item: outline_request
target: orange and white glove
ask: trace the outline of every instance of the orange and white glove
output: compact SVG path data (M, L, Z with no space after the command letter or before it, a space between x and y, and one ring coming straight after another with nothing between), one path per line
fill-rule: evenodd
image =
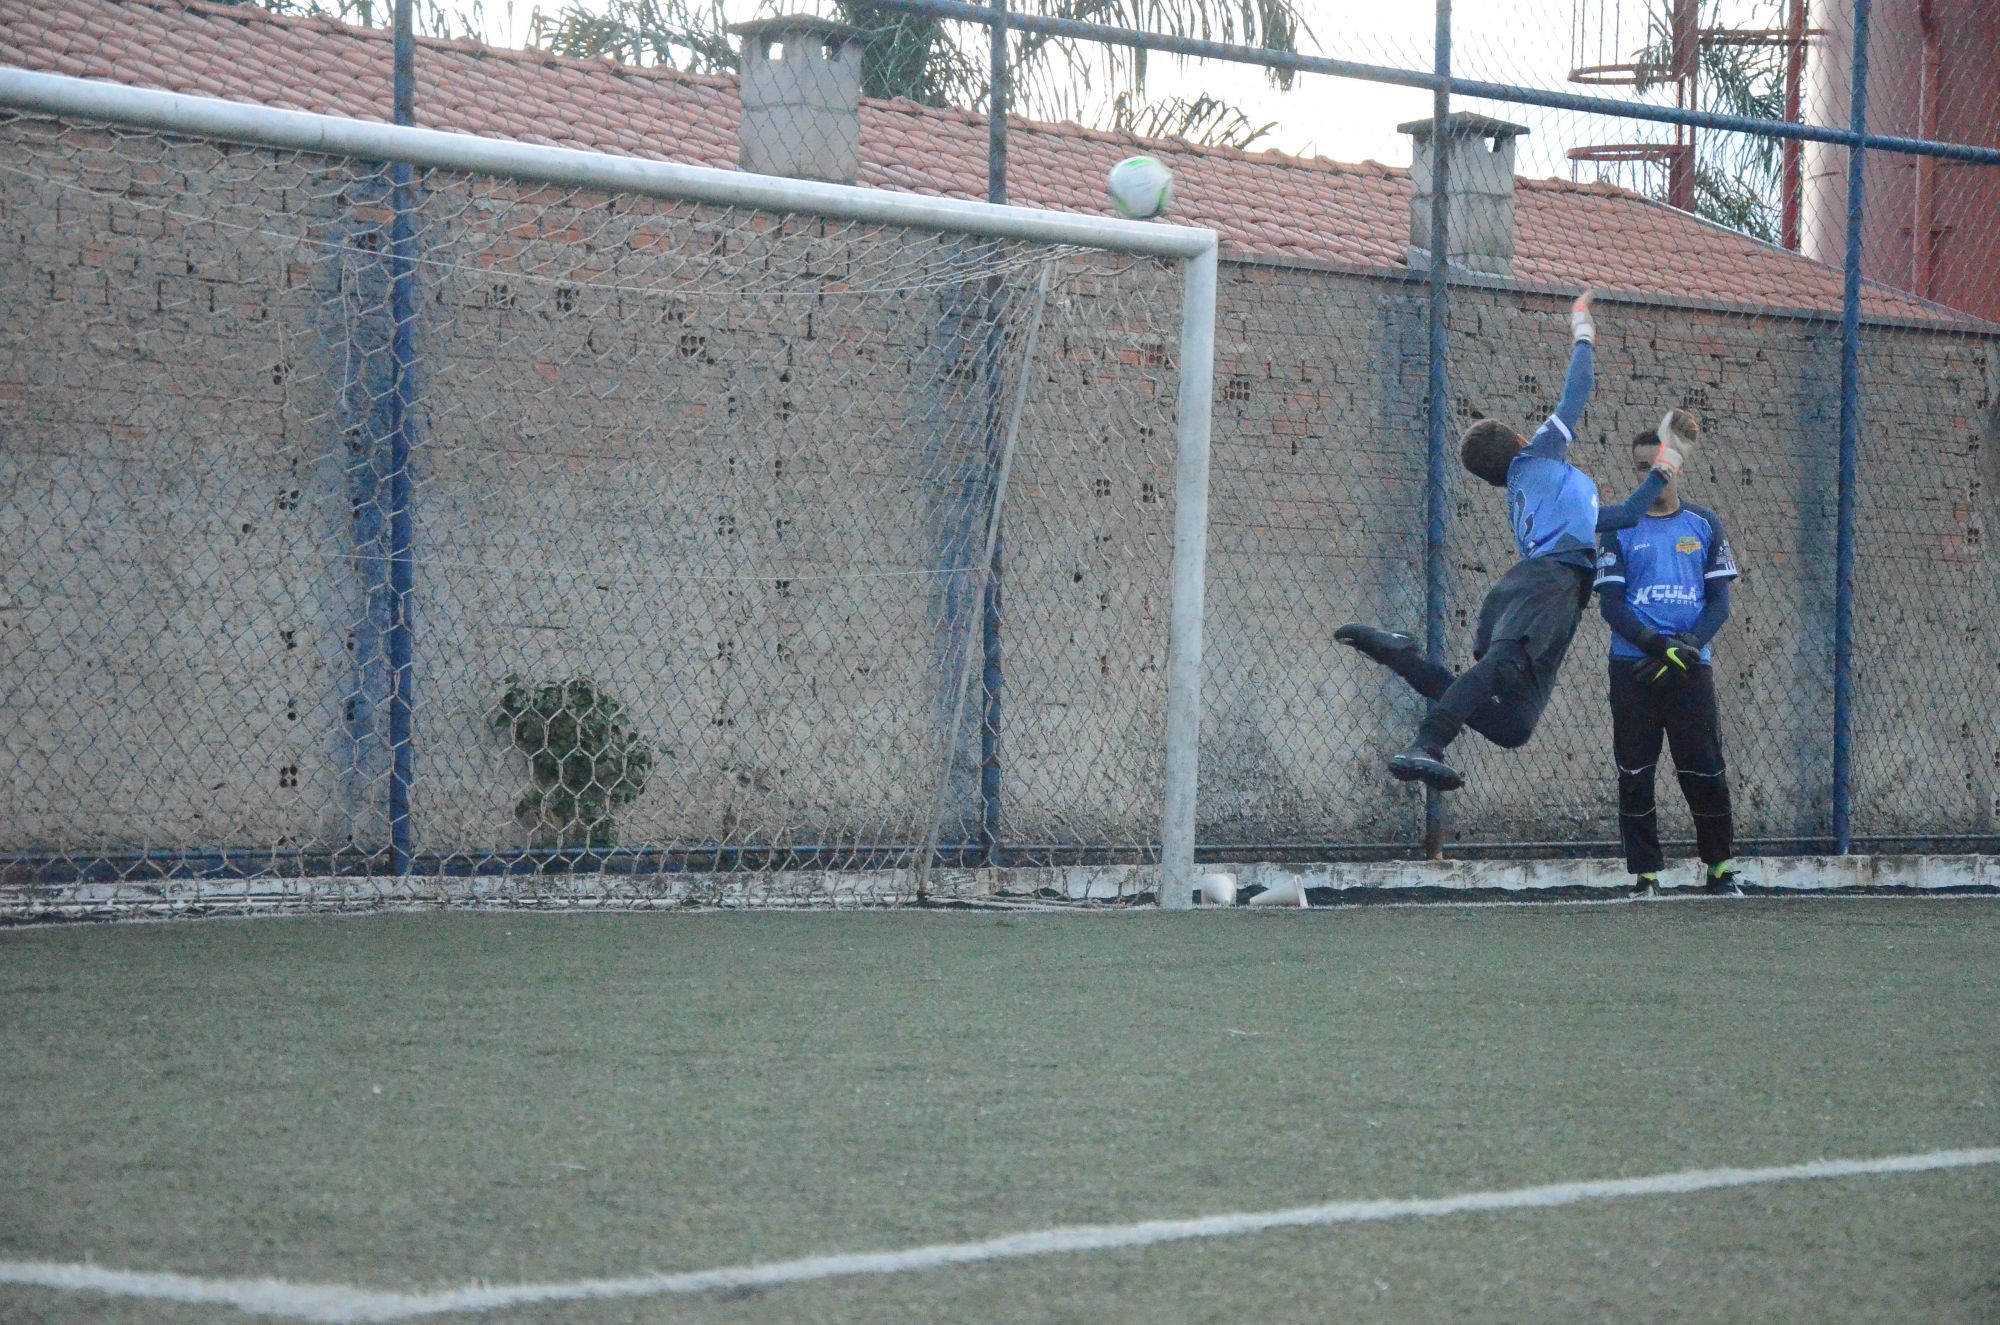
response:
M1572 335L1573 341L1594 343L1595 330L1591 312L1594 295L1592 291L1586 290L1572 304L1571 317Z
M1672 412L1663 415L1656 432L1660 445L1652 466L1665 473L1671 478L1677 478L1682 471L1687 442L1672 426Z

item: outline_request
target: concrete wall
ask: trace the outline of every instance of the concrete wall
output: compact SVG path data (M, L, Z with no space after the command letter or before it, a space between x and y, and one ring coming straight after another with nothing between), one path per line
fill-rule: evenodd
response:
M670 756L619 822L628 845L865 845L918 839L944 764L959 659L977 642L977 578L994 453L1025 361L1030 380L1004 540L1004 835L1019 844L1135 846L1156 837L1173 488L1176 274L1162 264L1060 255L1027 359L1042 253L434 176L425 182L418 336L415 821L422 850L466 856L530 843L512 811L527 769L490 720L507 674L600 680ZM0 613L0 786L12 808L1 851L29 854L378 849L385 835L383 476L389 378L384 181L339 163L17 122L0 131L0 156L19 182L0 203L0 537L33 550ZM1373 275L1229 264L1218 338L1201 841L1225 844L1406 845L1420 828L1420 801L1379 769L1420 715L1404 688L1330 641L1346 619L1422 627L1425 375L1422 288ZM1624 438L1676 402L1702 413L1710 435L1688 493L1723 514L1746 570L1719 667L1743 832L1773 838L1827 832L1837 328L1827 321L1606 303L1598 391L1575 453L1612 497L1626 487ZM1993 501L1995 358L1979 338L1883 328L1871 332L1857 643L1857 828L1864 833L1994 833L2000 703L1991 662L2000 602L1984 534ZM1454 832L1468 842L1605 840L1613 834L1600 624L1590 617L1536 743L1511 754L1465 743L1472 787L1452 799ZM1530 428L1554 405L1566 350L1560 298L1471 288L1453 294L1453 425L1487 413ZM1510 560L1501 497L1452 474L1452 651L1462 664L1481 593ZM976 729L953 755L946 840L974 831Z
M354 413L343 405L340 375L354 359L343 329L324 318L329 296L304 258L320 239L352 224L338 179L297 161L173 147L155 138L93 139L104 151L82 154L77 135L17 122L0 135L10 181L0 208L0 540L14 553L0 626L0 793L6 797L6 850L89 852L252 844L302 848L381 838L383 817L344 717L352 689L361 592L351 557L346 448ZM181 200L209 194L262 217L259 241L245 244Z

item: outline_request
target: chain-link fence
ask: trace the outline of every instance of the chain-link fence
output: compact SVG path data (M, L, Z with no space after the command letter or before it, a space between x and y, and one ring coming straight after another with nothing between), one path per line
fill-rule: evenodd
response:
M1224 218L1226 281L1253 311L1220 327L1216 447L1201 840L1221 855L1337 857L1443 847L1476 854L1612 854L1620 839L1605 660L1610 634L1591 609L1532 743L1518 751L1460 742L1469 787L1450 796L1428 839L1415 797L1382 777L1381 758L1407 743L1423 705L1399 680L1332 644L1333 627L1356 618L1423 634L1427 612L1446 619L1445 663L1468 664L1481 597L1514 558L1504 499L1458 468L1459 431L1486 416L1529 434L1554 408L1563 383L1565 306L1577 289L1600 292L1597 386L1571 454L1612 502L1636 485L1632 445L1671 407L1693 411L1706 433L1681 495L1720 517L1743 570L1714 661L1739 844L1762 851L1990 849L2000 838L2000 686L1992 662L2000 583L1981 547L2000 455L2000 194L1994 16L1974 6L1533 0L1442 14L1451 45L1440 50L1431 12L1344 22L1305 58L1012 13L1005 22L1029 37L1122 42L1181 59L1196 84L1234 59L1289 70L1303 82L1374 81L1384 113L1451 74L1451 133L1407 122L1412 172L1299 161L1254 199L1276 215L1215 196L1229 151L1153 144L1175 166L1192 219ZM1426 494L1428 177L1434 140L1451 156L1442 405L1443 492ZM1693 844L1686 805L1660 795L1663 835ZM994 23L963 4L892 0L886 7ZM1442 537L1425 538L1428 495L1447 509ZM1231 551L1257 545L1239 582Z
M8 634L10 852L17 874L122 878L218 874L504 873L519 868L729 872L1156 857L1163 778L1180 289L1179 264L1060 245L544 185L16 114L0 127L8 189L5 485L9 543L32 548ZM1004 712L1010 755L1000 782L981 731Z
M1168 261L363 161L16 112L0 125L7 319L0 339L1 521L24 558L3 624L10 880L567 874L786 879L793 896L875 871L900 896L926 871L1157 861L1174 527L1180 278ZM1458 18L1446 61L1427 29L1358 28L1289 63L1302 79L1387 80L1429 103L1443 62L1459 80L1446 133L1411 124L1412 160L1445 145L1444 389L1432 410L1431 207L1419 169L1280 158L998 120L1009 198L1051 208L1098 196L1109 163L1144 147L1174 167L1179 218L1221 233L1196 843L1206 859L1615 852L1618 804L1604 677L1610 633L1591 607L1534 740L1521 750L1458 742L1468 788L1432 802L1382 769L1424 716L1424 700L1332 638L1346 621L1443 632L1443 662L1466 665L1482 595L1515 558L1504 497L1458 468L1458 432L1486 416L1532 433L1562 392L1569 297L1599 290L1596 387L1570 453L1612 503L1637 483L1632 442L1676 406L1704 424L1684 496L1719 515L1743 569L1714 661L1739 841L1749 850L1990 849L2000 841L2000 585L1983 538L2000 486L2000 189L1990 15L1893 8L1815 8L1560 3ZM988 124L871 101L861 111L862 182L984 196ZM1976 147L1862 152L1866 205L1850 211L1848 131ZM895 0L966 25L963 48L984 55L992 10ZM1124 35L1011 14L1011 39ZM1689 841L1686 807L1663 785L1662 836ZM1509 31L1570 32L1555 65ZM1214 62L1233 52L1147 36Z

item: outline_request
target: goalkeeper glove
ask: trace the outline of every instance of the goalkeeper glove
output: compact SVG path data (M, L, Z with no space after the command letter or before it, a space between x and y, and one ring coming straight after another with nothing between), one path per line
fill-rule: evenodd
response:
M1657 660L1646 678L1650 684L1659 685L1683 679L1701 662L1702 644L1692 636L1684 633L1665 639L1656 656Z
M1591 315L1593 292L1586 290L1573 302L1571 316L1573 341L1594 343L1594 322Z
M1662 418L1655 432L1660 444L1653 466L1665 473L1671 478L1677 478L1682 470L1686 454L1692 448L1694 439L1692 434L1685 435L1674 427L1675 411L1668 411Z

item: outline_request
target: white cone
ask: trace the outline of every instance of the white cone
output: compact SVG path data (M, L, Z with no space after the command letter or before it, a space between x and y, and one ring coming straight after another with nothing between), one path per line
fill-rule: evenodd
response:
M1219 872L1202 875L1199 889L1201 901L1207 905L1230 906L1235 903L1237 886L1236 877L1232 873Z
M1302 877L1288 874L1249 901L1250 906L1277 906L1299 908L1306 908L1308 903Z

